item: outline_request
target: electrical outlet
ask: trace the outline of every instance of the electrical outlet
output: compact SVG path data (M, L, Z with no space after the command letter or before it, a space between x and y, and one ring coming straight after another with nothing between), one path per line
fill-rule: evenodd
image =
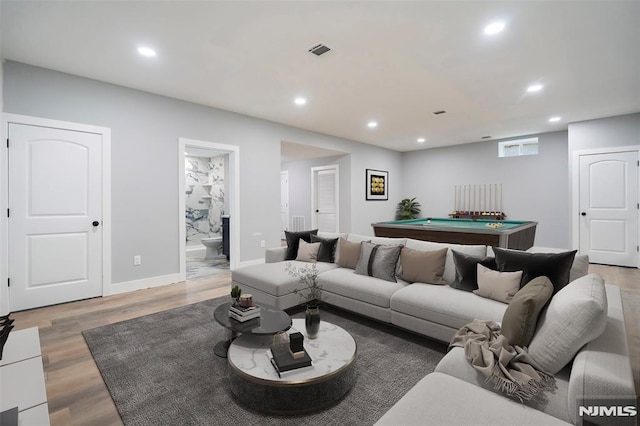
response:
M260 245L261 248L265 248L265 240L261 240Z
M133 262L134 266L138 266L141 265L141 256L139 255L135 255L134 258Z

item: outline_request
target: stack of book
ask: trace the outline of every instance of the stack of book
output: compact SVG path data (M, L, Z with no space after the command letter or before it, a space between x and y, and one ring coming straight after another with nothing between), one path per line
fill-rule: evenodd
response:
M280 378L284 373L296 371L304 368L312 366L312 361L308 353L304 350L304 356L295 359L288 346L283 347L285 348L277 347L272 345L271 350L271 355L270 360Z
M255 305L244 307L237 305L231 305L229 312L229 316L234 319L240 322L244 322L252 319L260 317L260 307Z

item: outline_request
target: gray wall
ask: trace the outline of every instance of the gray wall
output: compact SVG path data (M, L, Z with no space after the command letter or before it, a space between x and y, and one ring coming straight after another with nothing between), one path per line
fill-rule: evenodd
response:
M640 145L640 113L626 115L599 119L574 123L570 123L568 127L568 142L570 158L572 158L575 151L580 150L599 148L612 148L626 146L636 146Z
M351 188L350 183L351 179L350 172L350 156L346 156L330 157L305 161L287 162L281 164L282 171L288 171L289 179L289 212L290 216L304 216L307 228L311 228L312 219L311 204L311 168L329 165L339 165L339 202L340 206L339 225L339 232L348 232L350 229L350 214Z
M530 156L498 158L498 141L492 141L410 152L403 154L404 176L404 188L402 198L416 198L422 204L422 217L446 217L454 208L454 185L503 183L504 209L509 219L538 221L535 245L566 248L570 247L567 155L567 131L535 135L539 138L539 154Z
M267 247L279 246L280 242L280 209L279 204L280 142L284 140L348 152L360 160L351 164L350 173L352 199L349 214L352 232L372 233L370 222L389 219L396 204L391 201L375 204L375 210L364 199L364 168L377 168L390 171L392 179L390 193L399 194L401 186L401 154L396 152L250 117L15 62L7 61L4 65L4 98L5 112L110 127L112 134L112 258L114 283L178 273L179 269L178 188L178 162L181 155L178 151L178 137L240 146L240 262L263 258L260 241L265 239ZM136 254L142 255L143 264L134 268L132 258Z

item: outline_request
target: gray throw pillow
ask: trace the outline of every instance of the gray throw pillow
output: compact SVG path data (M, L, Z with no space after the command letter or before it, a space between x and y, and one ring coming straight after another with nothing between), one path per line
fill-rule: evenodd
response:
M537 329L529 346L529 354L542 370L552 374L556 373L569 363L580 349L586 344L601 335L606 328L608 307L605 286L603 278L596 274L590 274L574 281L563 288L554 295L545 310L540 316Z
M528 346L532 339L534 334L540 313L551 297L553 292L553 285L547 277L542 276L533 279L517 292L509 304L502 319L501 334L505 336L511 345L523 347Z
M418 282L422 283L442 285L447 284L443 277L447 252L447 247L440 250L423 251L411 249L407 247L403 247L400 256L402 267L401 278L410 283Z
M338 243L338 257L336 263L341 267L355 269L358 262L360 256L361 246L360 242L357 243L348 241L341 237Z
M392 282L397 282L395 277L396 265L403 245L378 245L367 242L362 242L359 259L354 272L361 275L366 275Z

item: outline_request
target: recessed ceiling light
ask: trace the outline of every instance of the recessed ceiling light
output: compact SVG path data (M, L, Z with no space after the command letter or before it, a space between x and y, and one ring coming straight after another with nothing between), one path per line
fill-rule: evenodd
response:
M552 117L547 121L552 122L559 122L561 119L561 117L557 116L553 117Z
M537 92L541 90L544 86L541 84L532 84L534 85L530 85L527 89L527 92Z
M423 137L417 139L418 144L419 143L423 143L425 142L425 138L421 138Z
M369 121L367 125L369 128L373 128L377 127L378 123L375 121Z
M302 97L297 97L294 99L294 103L297 105L305 105L307 101L306 98Z
M493 35L502 32L505 27L505 26L504 22L498 21L497 21L487 25L484 29L484 33L487 35Z
M156 52L155 50L148 47L139 47L138 50L137 50L140 55L147 57L154 57L156 56Z

